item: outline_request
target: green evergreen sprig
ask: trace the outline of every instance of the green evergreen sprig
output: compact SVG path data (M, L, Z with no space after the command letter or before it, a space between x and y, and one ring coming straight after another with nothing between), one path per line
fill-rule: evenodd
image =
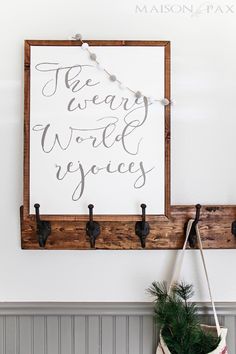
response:
M215 336L211 333L204 331L200 324L196 304L193 302L189 302L194 293L192 284L178 283L173 286L169 295L166 282L153 282L148 291L154 298L155 304L154 309L155 315L155 319L161 329L163 338L169 350L173 354L206 354L216 349L220 341L219 337Z

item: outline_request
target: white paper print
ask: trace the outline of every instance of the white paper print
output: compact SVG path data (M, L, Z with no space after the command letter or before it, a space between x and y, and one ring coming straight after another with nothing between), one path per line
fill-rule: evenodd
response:
M41 214L57 215L88 214L87 206L91 203L95 205L95 214L140 214L140 203L147 203L147 214L164 214L165 200L165 134L164 107L158 102L152 104L145 96L151 96L162 99L164 95L164 47L90 47L96 53L98 61L126 85L137 91L141 91L144 96L137 100L133 93L126 89L120 89L118 82L112 82L103 70L98 70L95 62L90 59L87 51L78 46L31 46L30 89L30 213L34 213L34 203L39 202Z

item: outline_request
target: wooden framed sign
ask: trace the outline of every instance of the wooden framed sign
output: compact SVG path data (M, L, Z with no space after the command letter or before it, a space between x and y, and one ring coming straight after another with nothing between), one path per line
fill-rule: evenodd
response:
M142 203L146 203L148 219L168 218L170 207L170 104L165 104L170 98L170 43L166 41L86 41L89 45L89 50L81 46L80 41L29 41L25 42L25 122L24 161L24 218L35 214L34 204L39 202L41 214L49 220L86 220L88 211L88 204L93 203L97 220L136 220Z
M186 222L191 218L197 218L196 207L190 205L170 206L170 104L167 104L170 99L170 43L166 41L85 41L90 47L82 46L83 41L44 41L26 40L25 45L25 104L24 135L24 204L21 208L21 248L26 249L38 249L42 247L49 250L94 249L114 250L149 249L177 249L183 246ZM236 239L231 233L236 231L232 226L236 213L236 206L209 206L202 206L199 221L204 248L236 248ZM141 221L141 203L147 204L147 219L150 223L149 233L144 242L136 229L137 221ZM94 244L92 230L95 224L88 223L88 204L94 204L95 221L99 221L100 232ZM40 204L40 219L34 208L35 203Z

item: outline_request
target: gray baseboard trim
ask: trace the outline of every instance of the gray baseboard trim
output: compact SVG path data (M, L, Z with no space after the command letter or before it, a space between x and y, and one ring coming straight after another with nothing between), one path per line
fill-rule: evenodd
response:
M139 302L135 303L127 302L100 302L96 303L92 302L29 302L0 302L0 315L42 315L93 315L132 316L145 316L153 314L153 303L147 302ZM216 305L217 313L220 315L229 315L236 316L236 302L219 302L214 305ZM200 314L208 315L212 315L212 308L210 303L203 302L205 303L197 303Z

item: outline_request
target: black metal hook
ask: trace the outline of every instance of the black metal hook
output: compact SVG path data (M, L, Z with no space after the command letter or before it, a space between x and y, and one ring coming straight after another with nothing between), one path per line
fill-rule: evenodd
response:
M198 204L194 207L196 207L196 212L194 222L193 220L192 226L190 231L188 240L190 248L195 248L197 241L196 226L198 223L200 218L200 214L201 206L202 205ZM188 221L185 225L185 233L187 229L187 227Z
M231 231L234 236L236 236L236 220L232 222Z
M146 243L146 239L150 231L150 227L148 222L146 222L146 214L145 210L146 208L146 204L141 204L142 212L142 221L137 221L135 225L135 231L136 235L140 238L142 248L145 248Z
M51 234L51 225L49 221L43 221L40 219L40 215L39 211L40 205L35 203L34 208L35 206L36 220L37 234L38 238L39 246L43 248L45 247L48 236Z
M98 222L93 221L93 211L94 205L90 204L88 205L89 211L89 220L86 225L86 234L89 236L91 248L95 248L95 244L96 240L100 233L100 226Z

